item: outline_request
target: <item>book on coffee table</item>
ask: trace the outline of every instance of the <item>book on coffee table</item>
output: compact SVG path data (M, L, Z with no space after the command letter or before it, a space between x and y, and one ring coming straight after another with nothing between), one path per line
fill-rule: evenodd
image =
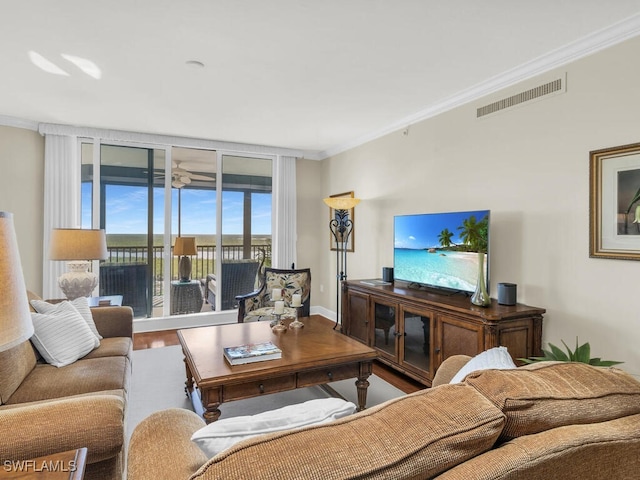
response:
M248 344L232 347L225 347L223 351L225 359L232 365L237 365L267 360L278 359L282 357L282 351L275 345L271 342L266 342L262 343Z

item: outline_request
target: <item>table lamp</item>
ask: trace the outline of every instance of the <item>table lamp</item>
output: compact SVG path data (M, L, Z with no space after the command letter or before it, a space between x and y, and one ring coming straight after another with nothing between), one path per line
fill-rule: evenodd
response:
M180 280L182 282L189 282L190 280L192 267L191 260L189 256L197 254L195 237L177 237L175 243L173 253L176 256L180 256L178 268Z
M98 284L98 276L89 270L91 260L103 260L108 258L108 254L105 231L96 229L78 229L58 228L52 230L49 256L50 260L61 261L67 260L68 271L59 277L58 284L60 288L69 300L81 297L89 297Z
M0 211L0 287L2 294L0 298L0 352L8 350L27 340L32 336L34 331L30 313L26 287L25 286L13 221L13 214Z

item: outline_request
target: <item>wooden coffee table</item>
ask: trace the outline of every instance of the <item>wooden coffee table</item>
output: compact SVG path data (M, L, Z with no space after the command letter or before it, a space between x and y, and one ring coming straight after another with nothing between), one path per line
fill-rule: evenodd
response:
M184 329L178 331L178 337L185 357L186 373L186 390L196 408L199 401L204 409L203 416L207 423L217 420L221 413L218 407L221 403L326 383L356 377L358 410L365 409L368 384L367 379L372 371L372 361L378 356L375 350L308 317L300 319L306 324L302 329L290 329L282 333L273 333L268 322L264 321ZM283 351L281 359L262 361L248 364L232 366L223 358L223 347L271 341Z

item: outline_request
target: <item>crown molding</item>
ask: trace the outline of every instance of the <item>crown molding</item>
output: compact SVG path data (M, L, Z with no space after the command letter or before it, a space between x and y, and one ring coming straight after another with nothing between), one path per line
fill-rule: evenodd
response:
M36 131L38 131L38 122L31 121L3 115L0 115L0 125L5 126L26 129Z
M78 127L69 125L42 123L4 115L0 115L0 126L5 126L31 130L38 132L42 135L50 134L61 135L67 135L116 141L141 142L153 144L165 144L169 145L218 150L225 150L250 154L258 154L288 156L305 159L321 160L320 152L316 151L293 149L280 147L257 145L175 136L122 131L87 127Z
M401 119L387 126L343 144L319 152L318 157L324 159L357 147L388 134L405 129L411 125L430 118L523 81L567 64L625 41L640 34L640 14L636 14L624 20L543 55L512 69L477 84L450 97L444 99L415 114Z
M254 154L288 156L299 158L308 158L312 156L316 156L316 152L280 147L240 143L169 135L146 133L88 127L82 127L60 124L39 123L37 129L41 135L62 135L92 138L98 138L108 141L128 142L139 143L177 146L189 148L197 148Z

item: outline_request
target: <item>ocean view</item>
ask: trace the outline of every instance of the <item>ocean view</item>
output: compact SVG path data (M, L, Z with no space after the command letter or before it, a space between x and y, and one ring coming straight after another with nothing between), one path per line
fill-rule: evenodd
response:
M107 243L109 247L145 247L147 244L147 236L143 234L111 234L107 233ZM194 236L196 239L196 245L201 246L216 246L215 235L192 235L185 233L181 236ZM222 246L243 245L243 237L240 235L222 235ZM252 235L252 245L271 245L271 235ZM162 247L164 239L163 234L155 234L153 245ZM175 241L176 235L172 235L172 245Z

